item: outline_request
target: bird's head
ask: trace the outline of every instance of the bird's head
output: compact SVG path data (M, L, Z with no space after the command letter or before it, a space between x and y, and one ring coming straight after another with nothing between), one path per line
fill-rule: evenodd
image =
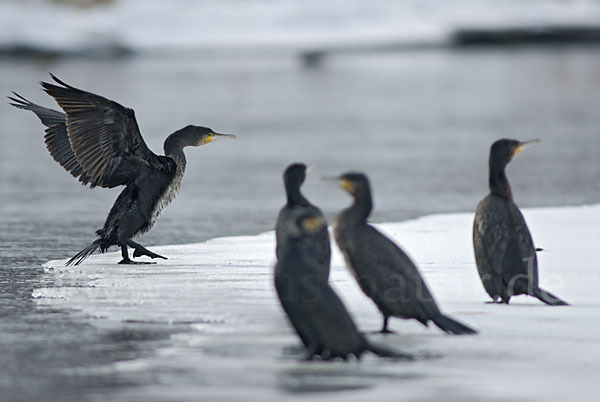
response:
M344 190L354 197L358 197L365 194L370 194L370 186L369 181L366 175L362 173L356 172L348 172L337 177L329 178L324 178L328 181L331 181L336 183Z
M520 141L512 139L500 139L493 143L490 150L490 163L494 163L505 166L511 161L513 157L525 149L541 142L539 139L536 139L528 141Z
M225 138L230 139L235 139L237 136L230 134L222 134L214 132L212 129L200 126L189 125L168 136L164 143L164 147L165 155L171 155L181 153L184 147L191 146L200 146L212 142L216 140Z
M181 130L182 132L183 138L185 138L185 146L200 146L221 139L234 139L237 137L232 134L220 134L209 128L200 126L189 125Z
M304 181L306 177L307 171L307 165L300 163L295 163L288 166L284 172L283 179L286 186L290 186L299 187Z

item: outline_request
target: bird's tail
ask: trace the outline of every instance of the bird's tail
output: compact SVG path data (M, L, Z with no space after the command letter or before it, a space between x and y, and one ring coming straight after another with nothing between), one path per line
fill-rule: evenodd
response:
M412 355L404 353L394 350L378 345L374 344L370 342L366 342L366 349L380 357L390 358L395 359L410 360L414 360L414 357Z
M449 317L442 314L440 314L432 318L432 321L442 330L447 333L457 335L461 335L476 334L477 331Z
M101 239L98 239L93 242L87 247L81 251L69 260L66 262L65 266L79 265L80 264L100 247Z
M541 301L549 305L554 306L564 306L569 304L549 292L542 289L538 287L539 288L535 288L531 294L531 296L535 297Z

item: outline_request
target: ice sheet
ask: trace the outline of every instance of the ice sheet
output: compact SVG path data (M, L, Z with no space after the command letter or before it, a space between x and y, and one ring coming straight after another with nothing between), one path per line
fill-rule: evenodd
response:
M295 399L309 394L312 400L384 400L596 401L600 392L598 377L600 367L600 207L592 206L524 210L536 246L544 249L539 253L541 286L572 304L568 307L549 307L527 296L514 297L509 306L485 304L488 299L476 273L471 242L472 213L427 216L409 222L380 224L379 228L395 238L416 260L443 311L480 330L478 336L447 336L435 328L426 328L415 323L392 318L391 327L397 335L369 335L372 340L423 357L412 363L386 361L367 355L361 362L309 363L299 361L298 341L284 317L273 290L274 236L272 232L253 236L221 238L198 244L152 248L170 259L146 266L116 266L120 256L115 253L93 256L78 267L64 268L64 261L51 261L46 265L47 274L55 279L57 286L33 291L40 308L66 308L94 325L132 331L147 328L173 330L173 335L149 357L120 362L108 368L127 376L151 376L153 385L122 390L121 400L274 400ZM380 328L380 315L359 289L345 268L338 250L334 250L331 281L364 332Z

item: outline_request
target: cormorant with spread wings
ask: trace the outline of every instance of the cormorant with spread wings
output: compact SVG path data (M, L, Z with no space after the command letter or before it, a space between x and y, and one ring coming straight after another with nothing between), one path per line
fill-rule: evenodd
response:
M149 263L133 261L129 258L127 246L134 248L133 257L144 256L167 259L147 249L132 239L150 230L162 210L174 197L180 187L186 164L183 148L187 146L200 146L221 138L235 138L234 135L215 133L211 128L189 125L169 135L164 143L165 156L153 154L144 141L135 118L134 111L104 97L72 87L51 74L52 79L59 85L41 82L43 89L58 102L64 113L34 104L16 93L10 99L13 106L34 112L46 127L45 143L52 157L84 185L111 188L122 185L126 188L121 192L112 207L103 228L96 231L98 238L68 261L66 265L78 265L98 248L104 253L111 245L121 246L122 256L121 264Z

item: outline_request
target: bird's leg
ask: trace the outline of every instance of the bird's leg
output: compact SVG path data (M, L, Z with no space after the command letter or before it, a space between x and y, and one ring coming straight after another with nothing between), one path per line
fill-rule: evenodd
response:
M153 259L156 258L168 259L165 257L152 252L141 245L131 240L127 240L126 244L134 249L133 257L135 258L140 256L145 255Z
M389 316L385 315L384 317L383 326L381 330L379 332L383 334L389 334L394 332L388 329L388 324Z
M129 258L127 247L126 245L121 245L121 250L123 259L118 263L121 264L129 264L133 265L142 264L155 264L152 262L140 262L134 261Z

